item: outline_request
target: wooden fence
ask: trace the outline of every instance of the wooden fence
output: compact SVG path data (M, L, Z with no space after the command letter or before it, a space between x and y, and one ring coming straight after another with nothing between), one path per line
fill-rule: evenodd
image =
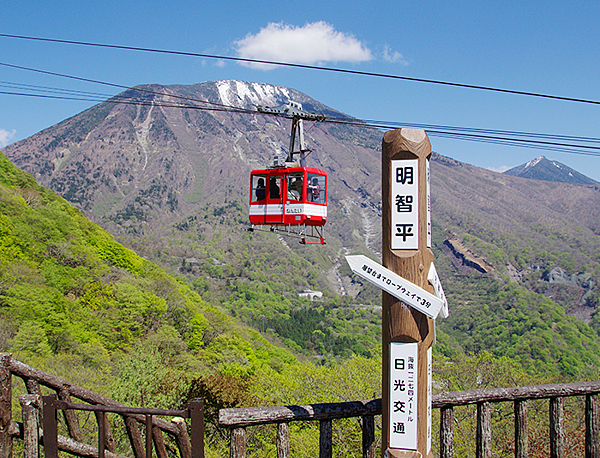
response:
M92 410L93 406L105 406L95 410L115 412L123 417L134 458L146 458L152 442L158 458L168 458L163 434L174 438L179 458L196 458L192 445L203 438L193 436L191 441L183 418L167 421L151 415L159 412L151 408L147 414L129 410L115 401L74 385L15 360L8 354L0 354L0 458L12 458L12 439L17 436L25 441L37 441L36 428L25 428L40 409L41 386L56 393L56 408L62 411L69 437L56 435L56 446L58 450L86 458L99 458L98 449L106 448L106 458L122 458L117 454L110 427L105 415L99 414L99 429L103 429L103 439L96 447L83 443L83 436L76 413L76 409ZM514 406L514 418L515 458L528 457L527 403L534 399L549 399L549 438L551 458L564 458L573 456L565 449L563 423L563 398L576 396L585 398L585 458L600 458L600 408L599 403L600 381L552 385L543 385L502 389L487 389L434 394L432 404L434 409L440 409L440 424L439 428L440 458L454 458L454 406L477 405L476 458L491 458L491 403L512 402ZM362 453L364 457L375 458L377 445L375 439L375 416L381 415L381 399L376 400L296 406L223 409L219 412L219 426L230 430L230 458L244 458L246 449L246 428L258 425L273 424L277 426L277 458L290 457L289 423L297 421L318 421L320 425L319 458L333 457L332 434L332 421L344 418L360 418L362 431ZM20 396L24 423L13 422L12 403L12 376L22 378L29 394ZM147 429L146 441L141 440L140 423ZM72 404L72 397L84 401L86 405ZM24 458L37 458L34 453Z
M165 434L173 438L181 458L199 458L199 451L203 446L203 437L194 437L190 440L186 423L182 417L186 416L184 411L171 412L166 410L167 414L181 413L170 422L156 416L165 413L157 409L133 409L122 405L113 400L67 382L57 377L39 370L13 359L10 354L0 354L0 458L12 458L12 437L18 437L33 445L25 447L32 452L27 458L37 458L37 428L34 426L39 419L39 411L43 410L41 404L43 386L56 393L57 399L54 407L62 410L69 437L56 434L56 425L51 435L56 435L56 449L73 455L89 458L98 458L100 450L106 449L106 458L123 458L116 454L116 447L110 424L104 412L114 412L122 416L129 441L135 458L148 458L153 442L157 458L168 458L164 438ZM76 410L97 410L98 429L104 439L96 447L84 443L83 436ZM20 377L24 381L28 394L19 397L22 409L23 423L13 421L12 416L12 376ZM144 441L140 432L140 423L149 433ZM44 427L45 437L44 446L48 442L49 432ZM87 404L72 404L72 397ZM191 418L194 413L188 412Z
M573 456L565 451L563 424L563 398L573 396L585 396L585 458L600 458L600 411L598 397L600 390L600 381L579 383L541 385L502 389L484 389L459 392L446 392L434 394L432 403L433 409L440 409L440 458L454 458L454 406L477 405L476 458L491 458L491 403L514 402L515 458L527 458L528 451L527 402L536 399L549 399L549 437L551 458L564 458ZM374 417L381 414L381 400L328 404L317 404L302 406L268 407L222 409L219 413L219 425L230 430L230 458L241 458L245 456L247 427L268 424L277 424L277 458L290 458L289 433L289 423L296 421L320 421L320 458L332 458L332 421L341 418L360 417L362 430L362 453L364 458L374 458L376 453Z

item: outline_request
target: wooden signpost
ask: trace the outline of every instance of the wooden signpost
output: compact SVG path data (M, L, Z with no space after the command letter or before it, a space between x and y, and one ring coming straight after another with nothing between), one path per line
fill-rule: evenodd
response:
M431 449L431 348L434 338L434 326L433 319L383 290L383 303L382 338L383 342L382 421L382 457L433 457ZM431 230L429 188L429 161L431 154L431 145L424 130L408 129L399 129L385 133L382 145L382 201L383 205L382 238L382 254L383 266L408 281L433 294L434 290L427 278L434 258L431 248Z
M425 131L413 129L400 129L385 133L382 148L382 201L383 205L382 238L383 266L363 255L345 256L351 270L383 290L382 345L382 453L383 458L432 458L431 444L432 400L432 345L435 339L434 318L448 316L447 301L434 265L431 247L430 190L429 162L431 155L431 146Z

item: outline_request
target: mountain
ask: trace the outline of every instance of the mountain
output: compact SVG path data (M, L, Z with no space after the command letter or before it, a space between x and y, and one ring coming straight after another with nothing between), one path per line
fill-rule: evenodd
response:
M381 249L381 131L363 126L305 122L305 137L311 152L307 161L329 173L329 213L325 246L304 246L275 234L247 233L248 171L270 164L275 153L282 157L288 148L290 121L262 114L225 110L223 105L255 110L256 106L280 106L290 100L302 103L304 109L334 118L351 118L293 89L258 83L219 81L187 86L138 86L22 141L7 146L4 153L15 163L74 204L128 246L172 272L183 276L205 299L266 334L276 336L297 351L323 358L366 354L377 347L380 336L380 292L353 275L343 259L346 254L365 254L378 259ZM597 187L527 179L488 171L433 153L431 164L435 263L450 301L450 318L439 322L437 351L442 353L491 351L498 356L509 355L528 367L537 364L548 370L572 375L588 373L600 366L599 355L600 191ZM304 289L323 291L323 300L312 303L298 296Z
M290 121L271 116L223 111L223 105L255 110L256 105L279 106L291 100L302 103L305 110L343 118L348 118L294 90L262 84L231 81L220 81L189 86L145 86L125 92L30 138L7 147L4 152L20 167L32 173L41 183L50 187L116 234L152 235L186 218L203 205L210 204L220 207L229 202L247 200L250 169L271 165L274 155L284 156L289 143ZM357 217L370 219L379 210L371 205L373 198L363 207L366 198L377 194L377 180L368 179L377 173L379 133L370 128L341 128L335 125L318 124L306 129L307 140L313 150L309 158L310 164L330 172L330 197L335 207L350 208L358 204ZM184 110L177 101L182 97L192 100ZM141 105L115 104L122 99L135 101ZM356 196L356 202L344 202L348 194ZM347 152L348 143L352 144L352 153ZM193 100L206 100L205 105Z
M539 157L522 165L510 169L504 172L507 175L539 180L559 182L584 185L600 186L600 183L590 178L559 162L549 160L543 156Z

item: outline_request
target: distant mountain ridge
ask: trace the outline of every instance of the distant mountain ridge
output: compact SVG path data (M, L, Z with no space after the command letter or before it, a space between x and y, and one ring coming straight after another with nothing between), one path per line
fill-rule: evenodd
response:
M557 161L552 161L543 156L537 158L526 163L510 169L504 172L505 174L519 177L546 181L561 182L573 184L588 185L593 185L600 186L600 183L592 179Z

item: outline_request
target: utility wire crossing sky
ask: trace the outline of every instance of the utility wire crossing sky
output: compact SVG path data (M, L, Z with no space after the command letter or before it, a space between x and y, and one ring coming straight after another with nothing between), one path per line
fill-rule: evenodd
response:
M556 2L492 5L429 3L426 8L408 2L402 5L384 2L376 8L357 2L291 5L282 13L274 2L256 1L242 14L226 14L228 1L195 3L185 1L167 9L152 0L143 9L109 0L99 6L60 1L52 6L27 0L0 7L7 21L0 31L0 62L16 66L0 68L0 146L24 138L87 108L107 96L84 79L114 83L116 89L144 84L192 84L204 81L230 79L269 83L297 89L335 109L362 120L385 129L399 126L424 128L432 138L433 149L440 154L500 172L543 154L600 181L597 132L600 95L594 76L600 71L598 58L600 6L590 2L577 2L566 5ZM69 80L51 73L75 76L83 80ZM49 73L35 73L22 68L42 70Z
M343 118L334 118L330 117L321 122L331 122L343 124L366 125L370 127L382 129L393 129L401 127L424 129L432 136L458 139L462 140L538 149L542 150L594 156L600 156L600 138L559 136L548 134L520 132L502 131L433 125L423 125L411 123L399 123L371 120L354 120ZM115 96L104 94L14 83L0 82L0 86L14 91L0 91L0 94L17 95L28 97L52 98L66 100L95 101L99 103L106 101L112 103L146 105L157 105L155 101L149 102L143 98ZM141 93L150 93L180 100L204 104L204 106L185 104L174 105L171 103L162 105L186 109L213 110L244 112L251 114L257 114L257 110L247 110L207 101L172 95L167 93L140 89ZM84 81L122 89L128 89L128 87L108 82L86 79ZM52 73L52 75L70 79L83 80L77 76ZM41 73L49 73L42 70L23 67L17 67L21 69ZM561 98L548 95L526 94L532 96L537 96L549 98ZM0 62L0 66L15 68L16 66ZM336 69L321 67L324 71L336 71ZM272 61L268 65L282 65ZM488 88L479 88L493 91L498 89ZM161 52L163 51L145 49L148 51ZM95 46L99 45L89 43L85 45ZM597 103L588 101L580 101L584 103ZM384 77L388 75L378 75ZM210 56L215 58L219 56Z

